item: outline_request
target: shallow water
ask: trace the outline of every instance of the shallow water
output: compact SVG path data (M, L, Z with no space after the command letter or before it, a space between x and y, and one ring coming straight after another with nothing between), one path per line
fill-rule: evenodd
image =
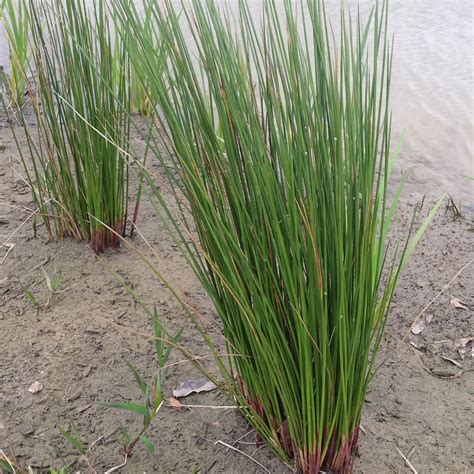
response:
M407 172L412 187L437 194L448 192L465 206L474 211L474 31L473 27L474 3L466 0L445 0L441 2L422 0L411 2L404 0L390 0L390 29L396 35L392 97L394 120L394 142L404 136L398 167L399 171ZM0 34L0 64L7 64L8 53L5 38ZM330 15L336 15L340 2L327 0L327 4ZM249 0L257 16L261 8L262 0ZM360 0L362 13L367 12L373 0ZM357 5L357 1L351 0L344 3L353 7ZM231 8L237 4L235 0L227 0Z

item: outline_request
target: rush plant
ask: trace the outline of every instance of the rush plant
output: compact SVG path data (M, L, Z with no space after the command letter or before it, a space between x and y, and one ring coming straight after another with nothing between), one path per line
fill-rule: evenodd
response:
M27 89L27 77L28 63L30 58L29 39L29 22L24 0L18 0L16 3L12 0L2 0L0 3L0 22L2 23L8 44L9 54L9 70L8 85L10 100L13 105L17 107L23 106Z
M292 2L265 1L262 20L255 20L246 1L240 0L232 18L213 1L192 0L184 10L184 21L168 0L163 8L156 1L152 20L159 25L161 38L167 48L168 66L162 73L158 65L159 58L146 40L127 0L116 0L117 10L130 35L129 50L159 101L163 121L157 129L160 139L154 153L168 172L169 180L181 189L187 201L179 218L174 220L174 235L220 314L229 355L226 361L216 357L224 379L223 388L234 395L245 417L280 458L305 473L317 473L322 469L337 473L351 472L358 444L364 396L372 375L390 304L400 273L437 208L433 209L417 231L404 242L394 244L388 253L388 233L402 189L389 204L387 189L392 160L389 97L393 54L387 31L387 2L375 5L365 22L341 12L339 34L333 35L322 1L308 0L298 7ZM148 181L167 217L175 217L149 177ZM199 327L217 355L203 325Z
M107 246L118 247L120 240L117 235L125 235L126 229L129 192L129 173L127 161L130 129L128 70L124 44L116 48L106 6L105 0L94 1L92 9L88 9L85 0L70 2L51 0L47 2L28 0L27 6L31 32L32 68L34 75L34 92L32 102L37 128L29 127L27 117L22 114L20 119L24 128L29 148L26 154L19 148L36 205L51 238L62 238L70 234L78 239L89 241L94 252L101 253ZM108 230L102 223L115 231ZM118 69L117 63L124 66Z
M139 70L141 66L139 63L130 63L130 90L131 112L149 116L155 112L156 101L153 97L149 82L146 75L140 74ZM135 15L135 21L141 22L143 38L147 41L148 47L153 49L155 56L160 56L163 50L161 45L157 22L153 22L153 14L154 0L142 0L140 10L136 9L132 10ZM126 33L122 38L126 38Z

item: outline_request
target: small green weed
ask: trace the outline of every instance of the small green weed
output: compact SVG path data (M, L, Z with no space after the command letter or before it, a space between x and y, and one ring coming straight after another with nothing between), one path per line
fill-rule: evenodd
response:
M135 437L131 437L127 427L122 427L122 440L125 456L130 457L136 444L140 441L151 454L156 450L155 445L145 433L156 417L164 402L162 386L165 375L165 367L173 348L179 341L182 334L182 330L178 331L175 336L171 338L169 345L166 345L164 341L164 332L155 306L153 313L153 322L155 341L155 350L158 369L157 373L151 385L146 383L136 368L131 364L127 362L129 368L144 398L144 402L141 404L130 402L106 402L100 403L100 406L119 409L138 414L143 417L143 428Z
M25 286L22 287L23 292L28 299L37 310L37 314L41 310L45 310L49 308L54 297L63 292L67 290L67 288L64 288L66 282L63 277L61 273L55 270L51 275L48 274L44 267L41 267L49 294L47 298L44 302L40 302L38 298L34 295L32 289Z

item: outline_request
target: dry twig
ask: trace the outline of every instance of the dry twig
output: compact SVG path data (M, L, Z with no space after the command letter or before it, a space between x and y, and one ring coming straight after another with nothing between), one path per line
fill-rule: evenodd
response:
M412 470L414 474L418 474L417 470L416 470L408 459L401 451L398 447L396 448L400 455L402 456L406 463L408 467Z
M215 445L220 444L224 446L229 449L233 450L243 455L252 461L263 469L268 473L270 473L270 471L264 466L259 462L251 456L240 450L220 440L219 440L214 443Z

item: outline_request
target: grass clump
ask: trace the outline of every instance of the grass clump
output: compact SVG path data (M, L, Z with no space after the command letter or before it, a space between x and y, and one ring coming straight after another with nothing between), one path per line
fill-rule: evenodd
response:
M9 65L10 73L7 81L9 97L12 104L17 107L22 107L25 102L25 94L27 90L27 73L30 56L29 41L29 21L24 0L19 0L17 3L12 0L3 0L0 4L0 21L3 25L9 49Z
M27 8L31 31L32 69L34 80L31 97L37 130L28 125L28 117L22 113L20 119L25 131L29 147L29 155L22 158L35 201L50 237L61 238L70 234L78 239L89 241L94 252L101 253L107 246L118 247L120 239L103 225L108 226L120 235L125 235L128 209L129 185L129 173L126 156L128 152L130 123L129 114L129 78L124 44L116 46L106 6L105 0L95 1L90 11L83 0L65 2L58 0L43 2L28 0Z
M226 361L216 357L226 383L222 386L234 395L245 417L280 458L305 473L317 473L322 469L337 473L350 472L358 445L363 400L371 378L393 293L403 268L434 213L434 208L412 238L394 248L395 258L388 260L387 234L399 200L401 188L391 204L386 194L392 161L389 98L393 54L387 34L387 2L375 6L365 22L342 13L337 41L330 28L322 1L301 2L302 22L297 16L295 4L286 0L281 13L274 0L265 1L262 23L257 25L246 1L238 1L237 18L231 18L212 1L191 0L182 18L169 1L164 8L155 1L152 20L158 24L168 57L168 67L161 73L156 53L145 38L128 0L116 0L118 15L130 35L129 52L158 99L162 114L160 146L153 149L164 167L172 161L179 178L169 172L169 179L184 192L194 222L188 222L186 209L174 224L175 236L213 302L222 322L229 355ZM148 180L161 206L173 216L152 180ZM217 355L203 325L200 329ZM191 34L191 40L183 34L183 22Z

